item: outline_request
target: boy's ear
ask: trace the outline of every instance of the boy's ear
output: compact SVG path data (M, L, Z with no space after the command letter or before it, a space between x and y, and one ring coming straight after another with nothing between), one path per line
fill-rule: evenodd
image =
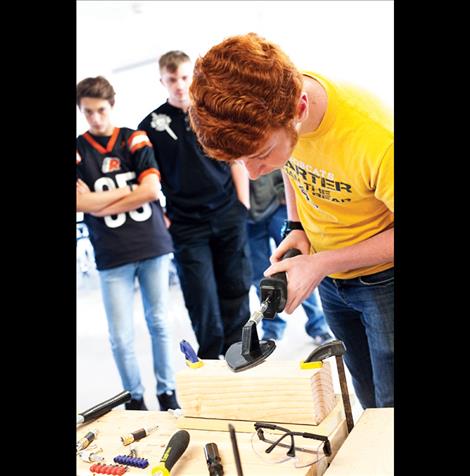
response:
M301 121L305 120L306 117L308 112L308 97L306 93L302 92L297 108L297 118L300 122Z

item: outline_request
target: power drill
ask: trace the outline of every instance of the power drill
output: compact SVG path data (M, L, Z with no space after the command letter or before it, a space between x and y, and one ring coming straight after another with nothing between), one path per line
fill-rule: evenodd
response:
M261 279L260 284L260 290L262 306L266 303L266 309L262 312L263 318L273 320L277 312L281 312L284 310L287 300L287 278L285 272L280 272ZM290 249L283 255L282 260L296 256L302 253L297 248Z

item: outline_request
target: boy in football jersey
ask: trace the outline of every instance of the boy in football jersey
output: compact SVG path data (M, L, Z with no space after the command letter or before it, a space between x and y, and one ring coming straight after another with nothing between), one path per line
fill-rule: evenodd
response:
M318 286L326 320L334 335L346 344L345 358L359 401L364 408L394 406L394 245L393 130L391 114L371 95L353 86L334 82L315 72L298 70L279 47L254 33L227 38L196 61L190 90L191 104L189 111L191 122L201 145L210 156L223 161L243 161L252 180L281 168L285 178L288 213L288 234L275 251L265 275L286 271L288 278L288 297L285 311L290 314ZM299 248L301 255L281 261L281 257L289 248Z
M171 353L170 327L167 317L170 254L173 250L171 237L166 228L159 200L160 183L158 167L155 161L152 147L145 132L113 125L111 118L115 94L113 87L103 76L85 78L77 84L77 104L90 126L89 130L77 138L77 211L85 212L85 218L94 252L108 324L111 347L124 389L130 391L132 399L126 405L126 409L147 410L143 397L144 392L134 348L133 316L135 280L138 280L143 303L146 323L150 334L153 358L153 368L156 379L156 392L161 410L179 408L174 391L175 385Z

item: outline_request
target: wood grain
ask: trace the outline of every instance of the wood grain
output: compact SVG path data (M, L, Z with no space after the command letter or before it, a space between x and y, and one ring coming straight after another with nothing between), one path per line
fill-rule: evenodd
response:
M134 431L142 427L158 424L159 428L154 432L131 446L135 446L138 452L138 456L147 458L150 464L145 470L129 467L125 475L149 475L153 466L157 465L171 436L177 431L176 418L167 412L145 411L128 411L116 409L96 420L77 428L77 440L93 428L99 428L99 434L94 442L104 450L100 454L104 456L106 464L113 464L113 456L129 453L129 446L123 446L120 440L120 435ZM171 472L172 476L208 476L208 471L203 449L206 443L213 442L217 444L224 470L224 476L236 476L237 472L230 439L229 431L211 431L189 430L190 436L189 446L181 458L175 465ZM239 432L239 426L236 421L234 425L237 431L237 439L241 457L244 476L284 476L288 475L311 476L321 476L325 470L328 462L325 458L319 465L315 465L309 468L295 468L291 462L280 464L269 464L260 459L253 451L251 443L252 434ZM334 456L347 436L347 428L345 419L337 414L340 407L336 406L333 412L332 420L340 422L329 435ZM89 470L90 464L82 461L77 457L76 475L81 476L93 476Z
M338 452L324 476L394 476L394 421L394 408L371 408L364 411L345 442Z
M326 361L321 369L302 370L297 361L266 361L255 367L242 372L235 373L228 368L226 362L219 360L205 360L203 367L196 369L188 368L176 373L176 386L178 399L186 417L254 421L268 421L280 423L293 423L311 425L318 425L332 411L336 404L330 366Z

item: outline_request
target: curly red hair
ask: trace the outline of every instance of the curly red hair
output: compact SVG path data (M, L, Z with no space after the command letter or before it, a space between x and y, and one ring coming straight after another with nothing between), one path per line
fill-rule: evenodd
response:
M213 47L202 57L196 60L190 92L191 105L189 109L190 121L200 143L207 155L219 160L230 161L256 152L265 140L267 132L280 128L286 128L295 143L297 136L294 126L294 121L303 83L301 74L288 57L279 47L254 33L230 37Z

